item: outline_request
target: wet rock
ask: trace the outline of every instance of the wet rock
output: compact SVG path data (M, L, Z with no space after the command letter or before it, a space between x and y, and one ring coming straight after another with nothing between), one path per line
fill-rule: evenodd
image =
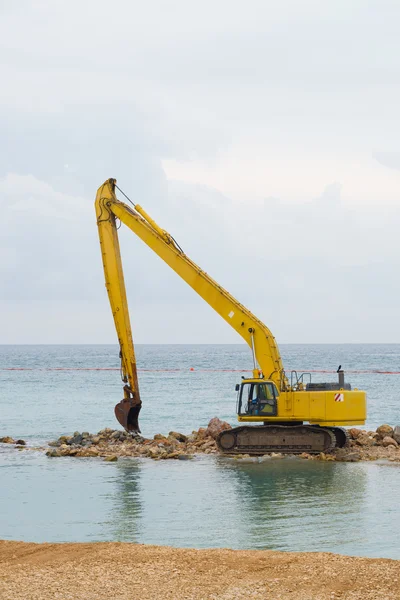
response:
M393 436L394 431L392 427L390 425L384 424L377 428L376 432L377 432L380 437L380 438L391 437Z
M84 447L90 447L93 443L91 439L89 438L83 438L81 445Z
M358 462L361 458L360 454L357 452L346 452L340 453L339 451L336 455L336 461L345 462Z
M216 443L214 439L210 439L212 440L205 441L201 443L201 447L205 450L206 449L212 448L216 448Z
M104 458L104 461L107 462L114 462L118 461L118 456L114 455L110 455L112 456L108 456Z
M181 433L172 431L170 432L169 433L169 437L173 438L179 441L180 442L186 442L188 438L187 437L187 436Z
M283 458L283 454L281 453L276 453L272 452L270 456L272 457L270 458L276 459Z
M84 449L83 452L82 456L89 457L97 457L99 454L99 450L95 448L87 448L89 449Z
M357 439L363 432L362 430L355 428L351 428L348 432L351 438L353 439Z
M79 453L79 449L77 448L70 448L68 454L68 456L77 456Z
M82 435L78 432L75 432L73 437L72 437L68 443L71 445L81 445L83 439Z
M173 439L168 439L164 437L164 438L155 441L158 441L158 447L170 447L176 445L176 440L172 438ZM175 441L175 445L174 443Z
M207 435L207 429L203 428L199 428L199 429L196 434L196 439L199 440L204 439Z
M335 461L336 459L336 457L335 456L331 454L327 454L323 452L322 452L318 455L318 459L322 461Z
M394 429L392 438L398 443L400 443L400 426L395 426Z
M68 436L62 435L64 436L60 436L60 438L58 440L59 443L62 444L68 444L69 442L72 438L72 436Z
M116 430L114 430L110 428L104 428L104 429L99 431L98 434L99 436L103 436L107 437L108 436L115 431Z
M148 450L148 456L150 457L154 457L160 454L159 449L160 448L152 446Z
M361 457L359 453L353 452L355 453L350 453L346 456L345 461L348 462L357 462L361 460Z
M391 446L398 447L398 443L391 437L389 436L385 436L382 441L382 446L386 447Z
M181 442L174 437L169 435L168 436L167 440L170 445L172 445L176 447L178 447L182 445L182 442Z
M232 429L231 425L225 421L221 421L219 418L215 417L215 418L211 419L206 430L205 435L211 437L215 440L222 431Z
M61 455L59 451L60 450L49 450L46 452L46 456L51 457L60 457Z
M4 436L6 437L1 437L0 440L1 443L11 444L15 444L16 443L14 439L13 438L9 436Z
M26 441L22 439L18 439L15 443L17 444L15 445L22 446L26 446Z
M355 440L357 445L362 446L371 446L375 444L375 443L374 439L370 437L365 433L361 433Z
M208 429L202 428L187 435L172 430L167 437L163 434L156 434L153 439L144 438L137 434L133 435L127 432L108 428L100 431L96 434L74 432L74 436L62 436L55 442L49 444L55 451L49 456L104 457L145 457L154 460L174 459L179 460L189 460L197 454L210 455L218 453L215 437L219 435L220 431L232 428L229 424L215 417L210 421ZM312 455L305 453L299 456L304 459L329 461L333 460L353 462L360 460L372 460L392 457L400 462L400 453L398 449L398 443L394 436L394 429L388 425L383 425L375 432L368 431L355 428L349 431L351 436L350 447L335 449L332 454ZM279 452L253 458L255 462L285 457ZM393 436L380 437L382 433L393 430ZM396 429L396 437L400 437L400 425ZM16 443L10 437L10 443ZM240 458L237 454L231 458Z
M171 459L175 459L180 458L178 457L182 455L180 454L182 453L174 451L176 452L171 452L167 454L166 458Z

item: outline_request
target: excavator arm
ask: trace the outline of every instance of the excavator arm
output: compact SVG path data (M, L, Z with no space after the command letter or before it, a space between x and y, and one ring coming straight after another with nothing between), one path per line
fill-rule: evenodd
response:
M214 280L187 257L171 235L159 227L143 209L137 204L131 207L118 200L115 193L116 179L109 179L98 189L95 203L106 284L121 349L123 378L129 385L125 387L124 411L132 418L132 409L140 407L140 401L133 344L117 232L116 219L125 224L187 283L245 340L252 350L254 362L254 377L260 377L260 370L264 377L274 382L279 390L285 390L288 384L286 379L280 354L274 337L267 327Z
M109 299L120 346L121 370L121 376L124 383L124 398L115 408L115 414L117 419L127 430L140 432L138 421L141 404L137 374L136 361L133 342L125 287L116 220L116 216L108 205L108 197L103 194L104 189L112 188L111 179L98 190L95 205L106 287Z

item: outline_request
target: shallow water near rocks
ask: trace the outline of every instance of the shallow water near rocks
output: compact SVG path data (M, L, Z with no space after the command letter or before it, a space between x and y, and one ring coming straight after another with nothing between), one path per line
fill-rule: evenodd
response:
M126 459L108 464L97 459L49 458L38 452L22 451L3 445L0 449L0 538L29 541L125 541L202 548L209 547L252 548L303 551L328 551L355 555L400 558L400 512L398 498L400 491L400 466L391 464L363 463L327 463L288 458L253 464L204 455L191 461L152 461L144 459ZM116 428L112 407L121 397L118 371L54 371L36 370L52 367L118 367L117 346L2 346L0 350L0 368L19 367L35 369L30 371L0 371L1 385L0 409L2 416L0 434L24 438L32 445L78 430L96 431L107 426ZM143 371L139 373L144 407L141 414L142 429L146 436L175 429L186 433L205 424L214 415L235 424L235 385L242 373L204 371L199 369L252 369L247 346L138 346L138 367L149 369L179 368L183 371ZM398 370L400 346L282 346L282 353L288 368L334 369L340 361L347 368ZM349 376L351 382L369 393L369 428L385 422L400 423L397 389L400 383L398 375L360 374ZM333 379L334 375L314 375L315 381Z

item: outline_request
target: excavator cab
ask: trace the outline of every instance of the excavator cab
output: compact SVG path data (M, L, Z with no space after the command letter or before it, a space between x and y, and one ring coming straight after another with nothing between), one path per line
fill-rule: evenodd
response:
M238 399L237 414L243 416L277 416L277 401L279 393L273 381L247 380L236 386L236 390L239 392Z

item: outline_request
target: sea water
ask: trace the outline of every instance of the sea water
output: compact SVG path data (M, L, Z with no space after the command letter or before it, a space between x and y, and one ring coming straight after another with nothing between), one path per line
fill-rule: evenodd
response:
M397 499L400 492L400 467L392 463L327 463L290 458L269 460L261 463L245 463L216 456L201 456L189 461L152 461L148 459L121 459L116 463L105 463L101 459L49 458L39 452L20 450L0 444L0 538L29 541L125 541L199 548L218 547L304 551L329 551L354 555L400 558L400 511ZM42 444L77 430L95 432L105 427L119 427L113 416L113 405L121 399L118 347L113 345L61 346L0 346L0 434L25 439L29 445ZM148 436L173 430L188 433L205 425L214 415L235 424L235 384L252 369L251 357L245 345L140 346L136 348L143 405L140 421L143 434ZM346 371L365 371L346 375L349 383L368 392L368 429L384 423L399 424L400 345L288 345L280 347L287 370L335 371L339 362ZM336 374L312 373L313 381L335 380Z

